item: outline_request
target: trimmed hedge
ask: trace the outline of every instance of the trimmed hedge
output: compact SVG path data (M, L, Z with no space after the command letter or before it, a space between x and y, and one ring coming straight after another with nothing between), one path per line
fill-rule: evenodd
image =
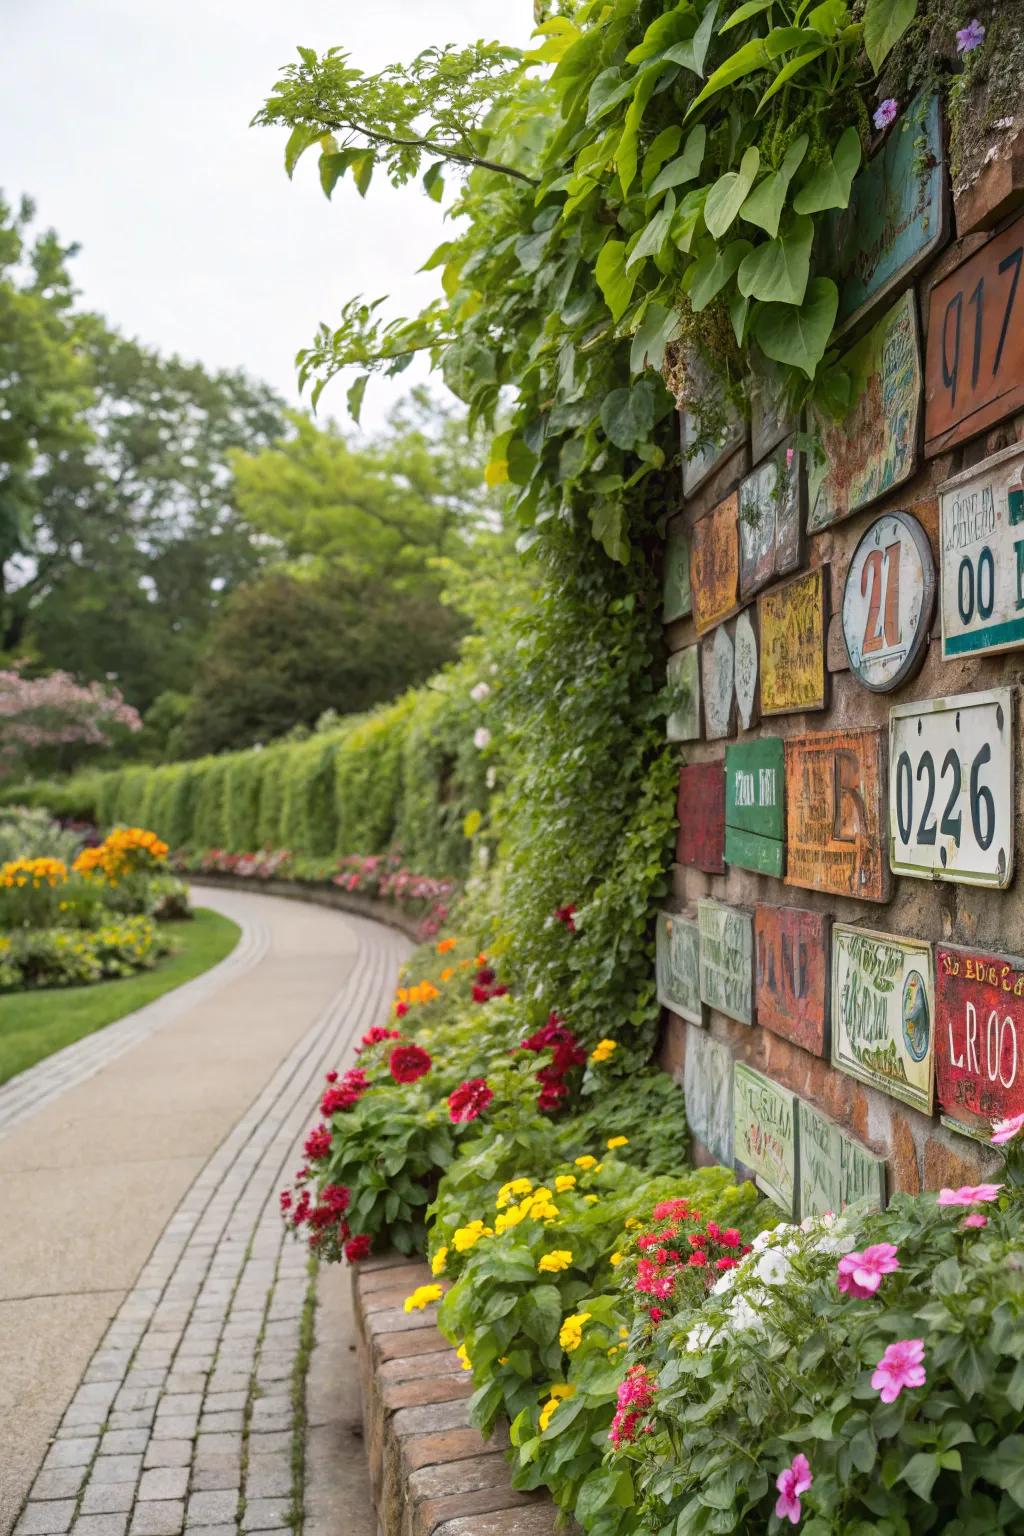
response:
M266 848L287 848L297 855L318 858L349 854L381 854L397 848L409 866L426 875L461 877L467 873L471 846L462 829L468 812L486 810L485 768L471 738L480 715L453 678L445 676L368 716L360 716L305 740L160 766L131 765L116 771L89 770L64 781L40 781L9 786L0 791L0 803L40 806L59 816L93 821L104 828L123 823L151 827L175 849L221 849L237 853Z

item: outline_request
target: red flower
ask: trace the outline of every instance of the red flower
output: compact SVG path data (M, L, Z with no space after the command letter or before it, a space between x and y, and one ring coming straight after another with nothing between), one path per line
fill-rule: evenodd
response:
M538 1109L542 1112L548 1112L558 1109L567 1096L569 1091L563 1083L544 1087L538 1096L537 1103Z
M690 1255L688 1262L688 1267L702 1267L706 1266L708 1261L706 1253L701 1250L697 1250Z
M363 1049L390 1039L401 1039L400 1031L387 1029L380 1026L373 1026L362 1038L360 1045L357 1049L357 1053ZM396 1014L400 1008L403 1013L408 1012L408 1004L397 1004Z
M475 1003L485 1003L489 1001L491 996L490 989L484 985L475 983L472 987L472 998Z
M281 1212L285 1213L290 1210L293 1202L293 1195L288 1189L281 1191L279 1198Z
M333 1070L325 1074L325 1081L329 1084L333 1084L338 1080L338 1072Z
M554 912L555 919L564 924L568 931L572 933L576 931L574 920L574 915L577 909L574 904L570 903L563 906L557 907Z
M737 1267L738 1261L728 1257L721 1257L716 1262L716 1269L723 1271Z
M448 1099L449 1113L452 1123L464 1123L475 1119L487 1108L493 1099L493 1091L484 1078L475 1078L464 1082L452 1092Z
M496 973L491 967L483 967L475 973L475 981L482 986L489 987L493 985L496 980Z
M732 1248L739 1246L741 1241L741 1234L738 1229L728 1228L721 1232L719 1240L723 1245Z
M330 1131L326 1126L320 1125L310 1131L304 1144L304 1154L312 1161L318 1161L330 1155L332 1139Z
M344 1254L349 1263L354 1264L368 1257L372 1250L372 1240L368 1235L362 1234L351 1238L344 1244Z
M391 1075L395 1082L403 1084L414 1082L431 1070L432 1062L428 1053L417 1045L397 1046L391 1053L389 1063Z
M657 1323L661 1321L664 1315L661 1309L652 1306L649 1310L649 1316L653 1323Z
M409 1005L404 1002L398 1002L395 1006L395 1015L399 1018L404 1017L409 1011Z

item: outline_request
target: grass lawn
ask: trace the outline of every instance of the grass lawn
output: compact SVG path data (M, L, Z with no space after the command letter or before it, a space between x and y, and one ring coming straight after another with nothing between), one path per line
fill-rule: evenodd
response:
M0 1084L60 1049L138 1009L212 967L232 951L241 933L236 923L206 908L197 908L193 920L164 925L177 951L159 960L154 969L128 977L85 986L28 991L0 996Z

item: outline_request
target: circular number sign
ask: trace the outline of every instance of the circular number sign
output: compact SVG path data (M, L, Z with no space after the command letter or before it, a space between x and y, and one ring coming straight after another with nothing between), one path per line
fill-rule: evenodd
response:
M936 588L934 563L928 539L919 522L906 512L884 514L869 527L857 545L847 573L842 606L843 635L850 668L859 681L871 691L888 693L910 679L921 665L933 615Z

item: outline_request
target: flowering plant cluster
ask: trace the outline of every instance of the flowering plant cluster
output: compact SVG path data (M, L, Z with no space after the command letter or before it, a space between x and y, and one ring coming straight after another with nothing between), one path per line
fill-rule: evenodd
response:
M0 935L0 992L83 985L126 976L151 967L171 947L147 916L135 916L109 920L94 928L26 928Z
M136 733L142 729L142 721L137 711L126 703L118 690L96 682L81 687L67 672L59 671L37 678L26 678L18 667L0 671L0 775L55 749L108 748L119 733Z

